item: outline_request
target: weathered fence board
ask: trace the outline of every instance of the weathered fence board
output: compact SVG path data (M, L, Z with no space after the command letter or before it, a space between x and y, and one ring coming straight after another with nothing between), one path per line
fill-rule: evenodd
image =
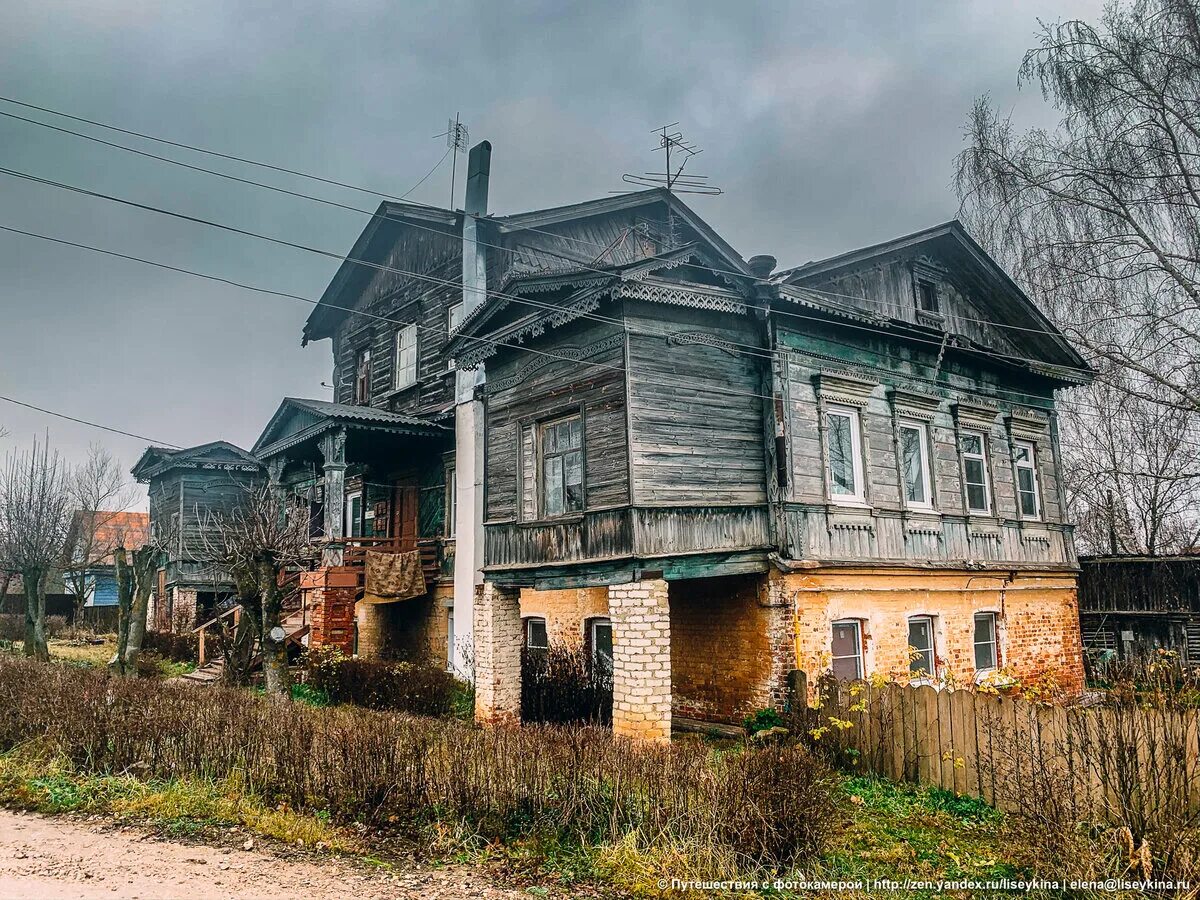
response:
M1020 697L890 684L877 687L861 684L827 691L820 710L815 712L820 724L832 719L851 723L849 728L829 727L823 740L847 754L861 770L976 797L1002 808L1048 799L1064 805L1076 820L1113 821L1134 808L1151 809L1178 808L1180 816L1200 811L1200 711L1128 706L1065 706L1031 703Z

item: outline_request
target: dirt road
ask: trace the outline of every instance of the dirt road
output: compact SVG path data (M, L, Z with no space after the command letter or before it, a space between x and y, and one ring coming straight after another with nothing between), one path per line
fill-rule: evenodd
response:
M344 861L288 859L258 850L222 848L165 840L141 830L115 828L111 823L82 821L0 810L0 900L127 900L172 900L190 898L244 900L346 900L379 900L399 898L437 898L449 900L484 897L504 899L530 896L520 891L493 887L478 870L462 867L395 872L371 871Z

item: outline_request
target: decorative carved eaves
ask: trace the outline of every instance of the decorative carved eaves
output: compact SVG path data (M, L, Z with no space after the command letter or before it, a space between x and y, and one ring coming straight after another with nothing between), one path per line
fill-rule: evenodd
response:
M1010 429L1015 437L1033 440L1043 439L1049 432L1050 419L1047 413L1028 407L1013 407L1008 414Z
M485 391L488 395L512 388L522 383L532 375L550 365L565 360L577 361L585 360L611 350L622 347L624 340L624 333L619 333L582 347L564 346L555 348L554 357L541 356L529 358L511 375L485 383Z
M981 398L977 398L969 401L958 401L951 405L956 420L961 427L971 427L984 430L990 430L1001 412L999 406Z
M917 393L895 388L888 388L888 396L896 414L908 418L924 421L932 421L939 410L942 401L939 397Z

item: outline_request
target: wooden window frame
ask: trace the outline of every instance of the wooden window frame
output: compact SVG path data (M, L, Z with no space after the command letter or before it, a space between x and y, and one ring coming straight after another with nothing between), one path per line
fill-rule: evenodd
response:
M963 500L964 508L968 515L979 515L990 516L993 511L993 499L991 495L991 477L990 472L988 435L981 429L961 429L958 437ZM983 489L985 508L979 509L971 507L966 463L968 459L978 459L981 463L983 471ZM965 438L979 438L981 450L977 453L966 451Z
M936 617L929 614L920 614L907 617L906 621L907 635L907 645L910 654L909 665L910 675L917 676L913 679L921 682L930 681L936 681L938 677L938 671ZM911 628L914 623L923 623L927 626L929 637L929 646L925 648L918 647L911 642L912 636ZM929 668L914 669L912 667L917 661L912 654L913 649L929 654Z
M534 426L535 475L536 479L535 490L537 515L539 520L555 520L582 515L586 508L586 456L584 449L586 442L586 420L582 408L538 420ZM552 514L548 512L545 485L546 464L545 437L546 430L572 420L577 419L579 423L579 447L563 451L555 451L550 457L564 457L571 452L577 452L580 458L579 509L566 509L566 491L565 468L563 476L563 511Z
M977 673L985 673L994 671L1000 668L1000 637L999 633L1000 621L999 614L991 610L983 610L974 612L973 619L973 664ZM983 667L978 666L978 647L990 645L991 649L992 665ZM991 619L991 641L979 641L979 624L981 619Z
M833 621L830 626L830 643L831 657L830 672L833 673L836 661L840 659L855 659L857 674L855 680L860 680L865 677L866 665L863 623L861 619L847 618ZM854 626L856 654L852 655L834 656L832 652L833 648L833 630L840 626Z
M457 526L456 464L450 463L444 467L444 511L443 534L446 539L455 539Z
M371 401L371 371L372 359L371 348L368 344L355 349L353 357L354 364L352 386L352 404L364 406L369 405Z
M1042 521L1044 514L1043 501L1038 470L1039 455L1037 445L1033 440L1015 439L1013 443L1013 465L1014 487L1018 517L1023 520L1034 521ZM1025 512L1022 497L1023 492L1020 481L1021 469L1028 469L1031 475L1032 489L1034 504L1034 511L1031 515ZM1018 450L1029 449L1029 464L1018 462Z
M416 323L411 323L398 328L393 334L393 390L397 391L406 389L416 384L418 380L419 360L419 338ZM411 350L412 356L411 365L402 365L402 354L407 350ZM411 347L406 346L406 337L411 337Z
M348 540L359 539L363 537L362 533L365 529L365 522L363 516L365 509L365 492L360 489L345 492L343 515L344 515L344 538ZM353 535L354 523L351 517L352 502L356 497L359 502L359 515L357 524L360 534Z
M824 410L825 426L823 430L825 441L824 451L827 485L827 499L833 504L862 507L867 505L866 481L865 477L866 469L863 451L862 417L861 410L855 407L839 404L827 404ZM837 494L834 489L833 464L830 419L836 416L850 420L851 456L852 475L855 483L855 492L851 494Z
M934 483L932 467L932 441L927 423L913 418L901 416L897 422L897 461L900 478L901 492L906 508L927 512L935 512L934 493ZM916 501L909 499L907 492L908 488L906 466L903 450L902 432L907 429L917 432L919 456L920 476L925 497L925 501Z

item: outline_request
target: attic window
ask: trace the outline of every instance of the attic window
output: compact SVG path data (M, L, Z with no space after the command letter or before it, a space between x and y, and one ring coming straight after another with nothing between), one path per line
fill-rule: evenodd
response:
M920 312L939 314L938 286L936 282L923 278L917 278L917 305Z

